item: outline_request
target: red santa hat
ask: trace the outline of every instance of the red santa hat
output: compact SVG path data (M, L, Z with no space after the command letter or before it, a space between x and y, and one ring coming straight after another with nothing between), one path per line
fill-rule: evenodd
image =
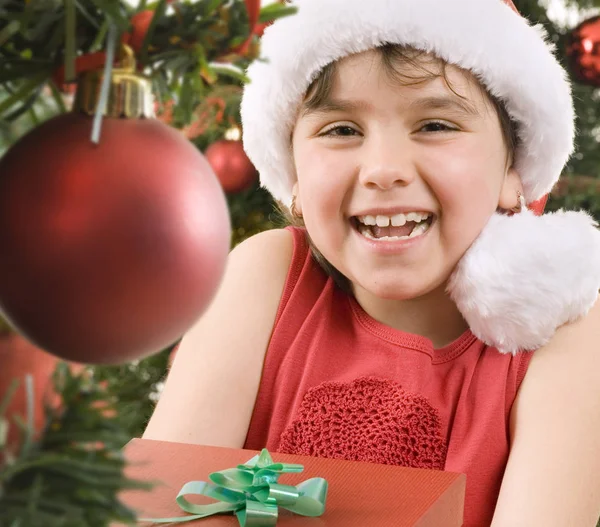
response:
M265 31L261 44L263 59L254 62L248 69L250 83L246 86L241 107L245 149L259 172L262 185L283 203L290 205L295 175L289 144L290 134L306 90L325 65L347 56L389 43L409 46L432 53L447 62L472 72L489 92L504 103L510 116L519 126L520 142L515 159L515 165L522 178L527 203L538 200L551 190L573 150L574 132L574 115L569 80L553 53L554 48L541 25L532 25L516 12L511 0L320 0L296 0L290 3L299 9L296 14L277 21Z

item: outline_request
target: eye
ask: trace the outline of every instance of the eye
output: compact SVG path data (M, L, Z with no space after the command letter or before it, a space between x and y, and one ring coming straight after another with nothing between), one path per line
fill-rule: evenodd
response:
M444 122L438 121L432 121L423 125L419 131L430 132L438 132L457 131L457 128L448 124Z
M348 125L338 125L325 130L318 136L342 137L349 137L357 135L358 131L352 127Z

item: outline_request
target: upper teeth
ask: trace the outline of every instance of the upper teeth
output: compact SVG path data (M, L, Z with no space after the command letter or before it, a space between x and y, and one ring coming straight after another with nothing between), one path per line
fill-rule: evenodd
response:
M429 218L432 214L427 212L410 212L406 214L401 213L393 216L375 215L377 216L371 215L359 216L358 220L365 225L376 225L380 227L387 227L391 225L396 227L405 225L409 221L417 222L418 223Z

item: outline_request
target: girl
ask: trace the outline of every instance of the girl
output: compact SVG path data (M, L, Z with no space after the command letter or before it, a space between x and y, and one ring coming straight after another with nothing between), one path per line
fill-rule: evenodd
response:
M465 526L594 526L600 512L600 354L600 307L595 303L600 285L600 236L588 214L571 212L536 216L526 205L539 213L572 150L574 128L570 88L540 28L532 27L501 0L298 0L298 14L276 22L262 38L265 60L252 64L242 106L245 148L260 172L263 184L290 210L297 227L266 232L247 240L232 252L223 284L210 309L183 340L159 402L145 434L146 438L296 453L467 473Z

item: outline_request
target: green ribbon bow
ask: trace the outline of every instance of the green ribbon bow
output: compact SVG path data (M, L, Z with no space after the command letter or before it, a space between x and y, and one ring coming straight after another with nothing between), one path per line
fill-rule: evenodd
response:
M312 478L295 486L278 484L278 477L284 473L301 473L304 469L303 465L296 464L274 463L267 449L263 449L261 453L255 456L246 463L233 468L210 474L209 478L213 483L201 481L192 481L185 484L177 495L176 500L181 509L192 514L183 517L161 518L154 519L144 518L139 521L150 521L156 523L179 523L207 517L215 514L235 512L241 527L265 527L276 526L279 506L292 512L303 516L316 517L324 513L328 484L324 478ZM198 505L190 503L184 496L190 494L197 494L207 496L221 501L208 505Z

